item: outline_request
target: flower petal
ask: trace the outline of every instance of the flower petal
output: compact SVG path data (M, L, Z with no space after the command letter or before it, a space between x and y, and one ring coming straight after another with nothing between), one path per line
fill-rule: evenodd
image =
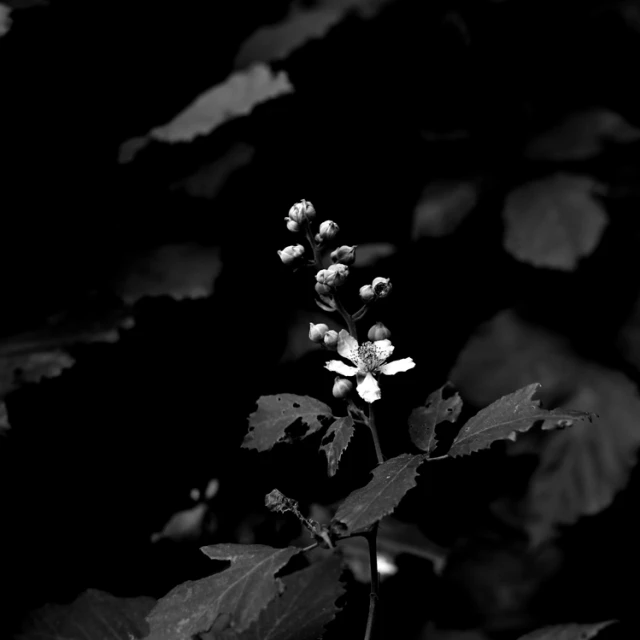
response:
M374 342L380 360L385 361L391 356L393 352L395 347L392 345L391 341L387 339L383 339Z
M403 358L405 359L396 360L389 363L383 365L379 367L378 371L383 374L388 375L394 375L399 372L403 372L415 367L415 363L412 358Z
M338 373L345 376L351 376L355 375L358 371L357 367L352 367L342 362L342 361L333 360L327 362L324 367L329 370Z
M337 350L339 355L356 363L356 361L358 350L358 341L344 329L339 332L339 340Z
M362 381L358 384L357 389L358 393L368 404L380 399L381 395L380 389L376 380L372 374L368 373Z

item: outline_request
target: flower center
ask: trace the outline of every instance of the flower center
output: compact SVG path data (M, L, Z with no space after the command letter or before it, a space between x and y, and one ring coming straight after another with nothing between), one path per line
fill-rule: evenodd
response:
M376 345L371 342L366 342L358 347L358 359L360 362L363 369L368 372L372 372L377 370L379 366L383 363L385 359Z

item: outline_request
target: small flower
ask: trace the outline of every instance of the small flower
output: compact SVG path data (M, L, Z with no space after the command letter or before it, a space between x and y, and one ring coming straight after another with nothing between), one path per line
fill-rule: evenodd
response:
M391 282L389 278L378 277L373 280L371 285L375 293L378 298L384 298L388 296L392 288Z
M378 322L370 328L367 335L370 341L377 341L389 339L391 336L391 332L382 322Z
M299 244L289 246L282 250L278 250L278 254L280 258L284 264L290 264L295 261L299 259L304 253L304 247Z
M358 245L350 246L345 245L340 247L331 252L331 259L333 263L339 263L347 265L352 265L355 261L356 256L355 251Z
M334 222L330 220L326 220L320 224L318 236L323 240L329 240L334 238L338 234L339 230L339 226Z
M312 342L317 343L323 342L324 336L329 329L329 327L325 324L316 324L310 323L309 338Z
M332 391L333 396L337 398L344 398L352 392L353 388L353 383L346 378L341 377L337 376L335 379Z
M368 284L370 285L365 285L360 288L359 293L361 299L366 303L373 301L376 297L376 295L372 285Z
M315 289L318 294L321 295L327 295L331 293L332 292L332 288L330 286L320 282L315 283Z
M339 335L337 331L333 330L330 330L325 333L323 340L325 347L331 350L336 350L339 342Z
M308 201L303 199L292 206L289 212L289 219L294 222L301 224L307 221L314 220L316 213L314 206Z
M295 233L295 232L299 232L301 227L300 223L299 223L287 217L284 219L288 222L287 223L286 225L288 230Z
M319 270L315 277L317 282L330 287L337 287L344 283L349 274L349 270L347 266L342 264L334 264L326 269Z
M393 352L394 348L389 340L381 340L374 342L367 342L361 345L345 330L340 330L337 350L340 356L351 361L356 366L350 366L341 361L333 360L326 363L325 367L329 370L345 376L356 376L358 394L369 404L381 398L381 394L376 375L391 375L408 370L416 366L412 358L406 358L386 363Z

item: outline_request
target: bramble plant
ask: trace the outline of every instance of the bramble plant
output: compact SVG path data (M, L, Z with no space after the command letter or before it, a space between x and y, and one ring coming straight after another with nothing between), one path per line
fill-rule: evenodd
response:
M151 640L184 640L195 637L250 640L265 638L312 640L321 636L340 608L335 603L346 592L340 578L344 563L341 543L358 536L367 541L371 585L368 617L361 633L366 640L376 636L376 621L380 604L377 537L380 521L394 511L408 491L414 487L421 464L456 457L489 448L496 440L514 439L537 423L545 430L570 427L577 422L593 419L593 413L562 409L544 410L534 396L541 385L534 383L503 397L478 412L461 427L446 452L436 456L436 426L444 422L456 423L462 411L462 399L449 383L429 394L423 406L415 408L409 416L409 435L416 450L385 460L378 436L377 404L384 399L384 376L406 372L422 365L408 356L393 360L392 331L378 321L368 328L365 339L359 338L359 325L378 301L392 295L392 280L379 276L359 288L360 307L352 313L342 298L341 287L352 275L350 269L355 263L357 246L342 245L330 251L331 265L325 265L325 257L339 233L339 225L329 219L317 224L316 210L308 200L296 202L285 219L288 231L299 236L300 241L277 252L282 262L293 269L310 268L315 274L316 303L323 311L339 315L346 328L310 323L309 340L342 359L328 359L324 368L338 375L329 380L339 411L314 398L286 393L259 397L256 410L249 416L249 429L242 447L265 452L279 443L289 443L317 432L325 432L319 449L326 456L328 477L336 475L342 455L359 425L370 434L376 458L372 480L346 497L328 523L320 523L302 513L296 500L275 489L266 496L266 508L276 512L291 512L309 533L309 545L275 548L263 545L219 544L201 548L210 559L230 561L230 567L209 577L179 585L158 602L148 617ZM595 624L552 626L529 634L525 638L591 638L612 621ZM307 567L276 577L292 558L316 549L325 551L309 558ZM289 429L300 420L308 429L303 435L294 435Z

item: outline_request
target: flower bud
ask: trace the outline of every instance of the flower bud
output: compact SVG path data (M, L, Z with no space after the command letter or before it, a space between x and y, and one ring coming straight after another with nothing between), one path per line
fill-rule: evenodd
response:
M294 222L301 224L308 220L313 220L316 215L315 207L308 201L303 199L292 206L289 212L289 219Z
M278 254L280 258L284 264L290 264L295 261L299 259L304 253L304 247L299 244L289 246L282 250L278 250Z
M328 330L324 335L323 341L326 348L336 351L339 340L339 335L337 331L333 330Z
M327 295L331 293L332 291L331 287L327 285L320 282L315 283L315 289L318 294L321 295Z
M375 299L376 295L372 285L368 284L370 285L365 285L360 288L359 293L361 299L366 303L373 301Z
M286 225L288 230L295 233L299 231L301 225L297 222L296 222L288 217L284 219L288 221Z
M382 322L378 322L370 328L367 335L369 340L375 342L375 341L389 339L391 335L390 331Z
M336 236L339 231L339 226L334 222L330 220L326 220L321 223L319 229L318 235L320 236L322 240L331 240Z
M392 288L391 282L389 278L377 277L372 281L372 287L376 296L380 298L384 298L388 296Z
M344 283L349 274L349 270L347 266L342 264L334 264L326 269L319 270L316 276L316 282L331 287L338 287Z
M331 254L331 259L333 263L338 263L348 265L352 265L355 261L356 256L355 252L357 245L351 246L344 245L334 250Z
M344 398L352 392L353 388L353 384L351 380L339 376L335 378L335 379L332 391L333 396L337 398Z
M329 327L325 324L316 324L310 323L309 338L312 342L317 343L323 342L324 336L329 329Z

